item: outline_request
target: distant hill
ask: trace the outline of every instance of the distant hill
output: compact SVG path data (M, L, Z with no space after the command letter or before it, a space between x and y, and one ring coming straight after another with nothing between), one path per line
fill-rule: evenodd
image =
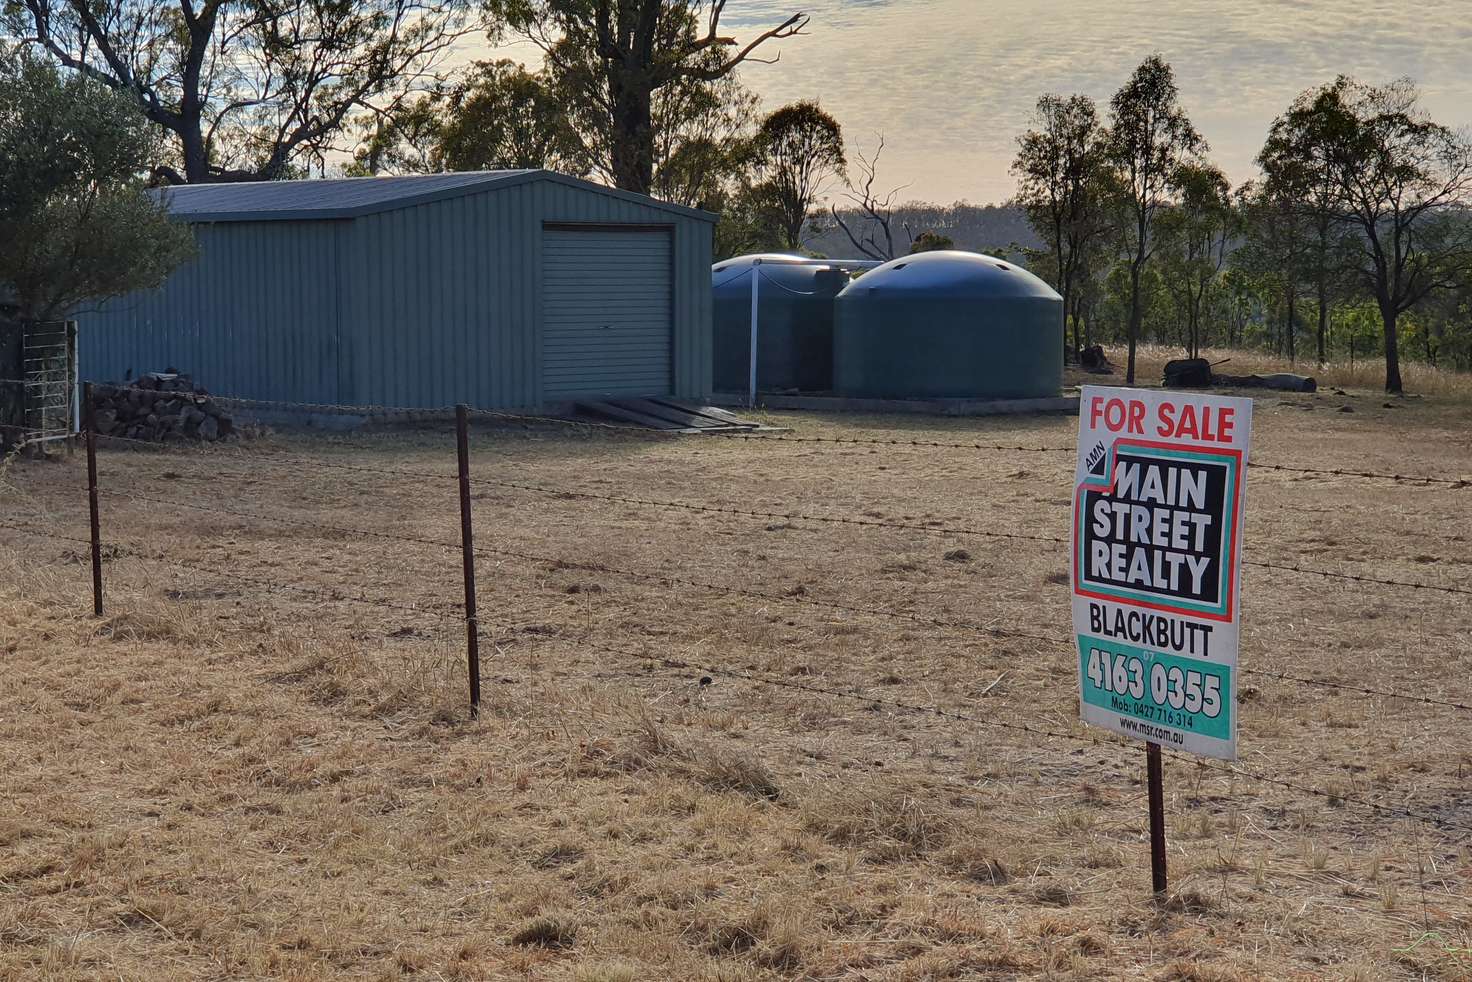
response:
M927 230L949 236L959 249L981 252L1005 249L1015 243L1028 248L1042 248L1042 242L1028 224L1021 208L1013 204L975 205L962 201L948 206L921 202L908 202L894 209L895 255L907 254L912 240ZM851 259L862 257L829 215L821 222L811 223L805 235L805 248L826 257ZM857 233L863 219L857 210L840 208L839 212Z

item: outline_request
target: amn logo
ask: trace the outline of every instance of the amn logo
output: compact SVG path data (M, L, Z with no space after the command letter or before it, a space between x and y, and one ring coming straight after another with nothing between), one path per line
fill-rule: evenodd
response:
M1101 479L1107 477L1107 463L1108 453L1104 444L1100 442L1095 444L1085 460L1085 464L1088 474Z

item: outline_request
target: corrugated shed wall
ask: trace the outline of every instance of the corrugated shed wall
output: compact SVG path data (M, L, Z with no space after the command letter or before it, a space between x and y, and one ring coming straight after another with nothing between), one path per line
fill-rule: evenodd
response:
M674 232L674 383L677 396L700 398L711 393L711 223L584 188L538 180L336 222L230 222L196 226L202 258L174 274L162 290L125 298L81 319L82 376L99 380L172 366L191 373L218 394L292 401L438 408L463 401L480 408L529 408L541 405L542 230L545 223L646 224L669 226Z
M486 409L541 406L543 226L547 224L650 224L670 227L674 234L674 382L677 396L700 398L710 394L710 277L712 227L708 222L547 180L370 215L359 220L344 264L343 402L409 406L441 406L461 401Z
M463 401L482 408L524 407L538 405L534 338L537 316L537 268L532 254L537 226L533 185L522 185L384 212L358 219L344 271L345 312L341 379L344 402L403 406L443 406Z
M215 392L264 399L317 402L336 402L339 320L337 269L341 243L350 227L348 222L240 222L194 225L200 256L173 274L161 289L136 293L107 303L98 312L79 314L79 368L83 379L112 382L171 367L191 374Z

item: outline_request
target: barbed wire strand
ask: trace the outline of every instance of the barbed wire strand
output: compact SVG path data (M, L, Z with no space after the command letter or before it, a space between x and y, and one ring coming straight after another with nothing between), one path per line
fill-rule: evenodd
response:
M1123 745L1099 737L1031 726L1020 722L1003 722L971 714L880 696L857 689L848 690L765 676L752 672L705 664L698 667L707 674L741 679L758 684L835 697L953 720L1097 746L1102 744ZM1169 757L1212 771L1285 788L1331 801L1353 805L1379 813L1410 819L1449 830L1472 834L1472 826L1463 826L1434 815L1396 806L1387 806L1353 795L1312 787L1229 764L1219 764L1168 749ZM2 522L0 526L27 534L90 545L90 541L53 532L41 532ZM364 602L380 606L410 609L423 614L425 609L344 594L330 598L337 601ZM579 642L612 653L653 661L647 653L638 653L584 640ZM238 578L273 588L313 594L317 591L242 576ZM187 568L191 565L163 556L154 559ZM193 566L195 570L229 577L236 575Z
M778 432L762 433L723 431L713 431L708 435L727 439L748 441L753 440L814 444L953 449L998 451L1032 453L1075 453L1075 447L1037 447L1018 444L927 440L875 437L845 437L811 436Z
M1020 444L880 438L806 436L787 433L715 430L703 435L746 440L770 440L801 443L1003 451L1009 452L1073 454L1075 447L1028 446ZM93 388L111 391L137 391L157 394L204 398L223 403L343 415L453 417L454 407L400 407L381 405L330 404L269 400L148 388L95 383ZM1463 489L1472 487L1472 479L1411 475L1346 468L1321 468L1250 461L1248 467L1274 471L1338 477L1351 477ZM681 436L680 431L658 430L629 425L542 415L472 408L470 415L514 421L536 422L649 436Z
M141 501L205 512L211 512L267 522L273 522L340 534L355 535L392 541L425 545L441 548L459 550L460 544L416 536L388 533L348 526L342 526L282 516L248 512L219 505L205 505L194 502L173 500L135 492L126 492L100 488L97 494L129 501Z
M1058 546L1069 545L1069 540L1059 536L936 525L928 525L844 516L826 516L792 512L778 512L613 495L567 489L552 488L473 477L471 483L563 497L568 496L702 513L856 526L923 532L936 535L951 535L1035 542ZM1306 567L1302 565L1243 559L1243 566L1317 577L1405 589L1461 595L1472 595L1472 588L1437 584ZM387 468L368 468L343 464L327 464L332 467L381 474L394 474L432 480L444 479L447 475Z
M457 481L456 473L412 470L395 467L383 467L349 464L336 461L328 461L309 455L273 451L268 455L257 454L238 458L244 463L262 463L273 466L290 467L305 465L377 475L389 475L431 481ZM168 453L179 448L178 444L171 445L133 438L97 434L97 440L127 444ZM351 445L340 445L345 449L356 449L375 451L383 449ZM173 454L187 460L188 454Z
M1434 485L1445 486L1455 489L1472 488L1472 479L1462 478L1447 478L1416 475L1408 475L1339 468L1328 469L1260 462L1248 460L1249 468L1289 473L1296 473L1320 476L1351 477L1433 486Z
M112 542L102 542L103 548L113 547L120 550L118 557L170 565L186 571L236 580L278 592L300 594L313 597L323 602L348 602L398 610L415 614L460 612L460 604L451 603L424 605L408 604L369 596L364 593L353 594L338 590L329 591L314 587L280 583L236 572L203 566L183 561L163 553L147 554L134 547ZM0 521L0 527L35 537L52 539L89 546L91 540L56 532L32 529Z
M938 525L927 525L840 516L824 516L792 512L775 512L603 494L565 489L548 488L489 479L472 478L470 483L496 486L555 496L569 496L697 512L772 519L864 526L950 535L1034 541L1054 545L1068 545L1070 541L1062 537ZM1382 585L1467 595L1472 595L1472 589L1324 570L1294 565L1245 559L1245 566Z
M1423 591L1444 593L1456 595L1472 595L1472 588L1423 583L1423 582L1376 577L1367 575L1325 570L1297 565L1255 560L1243 560L1244 566L1320 577Z
M921 532L938 535L950 535L1032 541L1053 545L1069 545L1064 537L951 526L887 521L877 519L815 515L805 513L768 511L606 494L563 488L554 488L483 478L470 478L471 484L499 487L558 497L572 497L711 514L868 527ZM1243 561L1244 566L1297 574L1400 588L1472 596L1472 588L1436 584L1307 567L1300 565L1248 559ZM384 474L428 480L455 480L451 474L320 461L315 458L298 457L301 461L316 463L323 467L372 474ZM126 438L109 437L134 443L147 443Z
M902 620L950 629L975 631L998 638L1039 642L1072 648L1072 642L1066 639L1027 632L1015 631L968 621L929 617L883 607L847 604L799 594L785 594L741 588L688 577L636 570L599 563L570 560L500 547L477 546L476 555L497 555L561 567L690 587L749 598ZM269 522L273 521L340 534L354 534L459 551L460 544L418 536L408 536L279 516L248 512L217 505L204 505L136 493L99 489L99 494ZM1256 674L1309 685L1318 685L1472 712L1472 706L1460 702L1347 684L1313 680L1284 673L1271 673L1265 670L1246 670L1246 674Z
M1043 454L1075 454L1078 448L1066 446L1029 446L1017 444L881 438L809 436L788 433L711 432L711 436L740 440L763 440L815 444L928 448L1016 452ZM1472 479L1411 475L1344 468L1319 468L1254 461L1249 460L1248 467L1263 470L1340 477L1350 477L1429 485L1442 485L1455 489L1472 488Z
M1391 690L1363 686L1329 680L1296 675L1265 669L1242 667L1239 672L1245 675L1264 677L1306 686L1326 688L1366 695L1390 698L1453 709L1464 712L1472 712L1472 704Z
M570 489L550 488L490 479L470 478L472 484L501 487L554 496L567 496L710 514L860 526L941 534L1042 542L1054 545L1067 545L1068 541L1062 537L970 528L963 528L842 516L817 515L793 512L779 512L603 494Z
M1083 734L1033 726L1020 722L1005 722L976 715L877 695L857 689L841 689L709 664L701 662L692 666L706 675L746 680L756 684L843 699L956 721L1096 746L1108 746L1123 749L1127 744L1092 732ZM1405 818L1451 831L1472 834L1472 828L1429 813L1397 806L1383 805L1355 795L1331 791L1267 775L1236 765L1211 761L1167 749L1167 755L1177 760L1220 773L1286 788L1321 799L1352 805L1379 813ZM653 665L653 656L582 639L572 639L592 649L644 660ZM661 666L672 669L692 667L691 663L665 659Z
M1472 835L1472 826L1453 822L1436 815L1396 806L1383 805L1355 795L1330 791L1271 776L1229 763L1212 761L1187 755L1182 752L1166 749L1166 755L1176 760L1195 765L1199 768L1229 775L1243 777L1253 781L1287 788L1335 803L1349 804L1383 814L1409 819L1466 835Z
M1050 641L1054 639L996 628L947 622L883 608L852 605L799 595L788 595L736 587L669 574L643 571L532 553L502 547L476 546L475 553L479 556L502 556L550 565L555 568L570 568L697 588L749 598L821 607L845 612L896 617L920 623L979 630L997 637ZM152 495L99 488L99 494L129 501L140 501L267 522L274 522L336 534L358 535L385 540L410 543L458 551L462 544L418 536L402 535L283 516L261 514L215 505L161 498Z

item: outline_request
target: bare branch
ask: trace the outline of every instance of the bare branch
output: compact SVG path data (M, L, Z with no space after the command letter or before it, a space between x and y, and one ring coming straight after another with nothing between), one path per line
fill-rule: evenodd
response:
M768 41L803 35L810 19L807 15L798 12L779 25L760 34L734 55L712 68L701 68L695 65L686 65L678 71L681 76L703 79L708 81L723 77L749 58L756 49ZM711 32L695 43L693 51L701 51L715 46L732 47L737 44L733 38L718 36L715 32L717 22L713 21Z

